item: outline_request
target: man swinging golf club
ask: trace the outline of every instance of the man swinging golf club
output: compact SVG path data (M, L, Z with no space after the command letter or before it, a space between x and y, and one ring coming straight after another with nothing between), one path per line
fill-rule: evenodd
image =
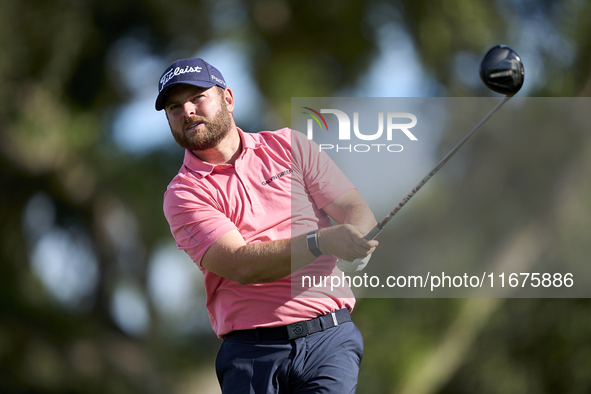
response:
M354 393L363 350L362 337L350 317L356 300L349 288L339 288L330 292L323 288L302 289L298 294L292 294L291 272L307 269L322 275L339 274L335 267L337 257L349 261L369 256L375 249L379 242L363 238L377 223L372 213L352 184L328 157L301 133L288 129L273 132L245 133L236 126L232 114L235 107L234 95L217 69L200 58L178 60L166 69L159 82L156 110L164 110L175 140L185 151L183 165L168 187L164 197L164 212L178 247L186 251L204 274L208 311L213 329L223 342L216 361L216 371L223 393ZM332 227L329 216L339 224Z

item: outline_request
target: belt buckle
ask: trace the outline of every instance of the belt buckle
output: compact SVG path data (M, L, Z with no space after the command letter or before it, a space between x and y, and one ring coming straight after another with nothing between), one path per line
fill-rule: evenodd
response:
M286 326L288 333L288 339L291 340L307 336L308 334L308 328L307 324L304 320L303 322L299 322L290 324Z

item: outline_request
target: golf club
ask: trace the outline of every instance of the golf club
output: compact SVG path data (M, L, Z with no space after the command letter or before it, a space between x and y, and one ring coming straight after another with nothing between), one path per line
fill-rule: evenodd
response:
M478 129L506 102L521 89L524 79L524 70L522 62L516 52L506 45L496 45L488 50L480 64L480 76L484 84L490 89L505 96L436 166L433 170L426 175L402 200L392 211L364 237L368 240L376 238L386 225L402 208L428 181L434 174L438 172ZM358 258L351 262L339 259L336 264L344 272L354 272L361 271L368 264L371 254L362 259Z

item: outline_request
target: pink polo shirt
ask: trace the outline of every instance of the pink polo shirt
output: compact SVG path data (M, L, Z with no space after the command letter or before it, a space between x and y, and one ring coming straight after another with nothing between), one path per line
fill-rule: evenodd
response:
M342 274L335 266L335 256L321 256L315 262L285 278L268 283L242 285L217 275L201 267L201 259L209 247L221 236L229 231L237 229L248 244L289 238L331 225L330 219L321 209L340 195L354 187L328 156L300 132L282 129L274 132L244 133L239 129L243 149L235 164L212 165L199 159L190 151L186 149L183 165L168 187L164 197L164 212L178 247L186 252L203 272L207 297L207 307L212 327L218 336L236 330L284 325L311 318L346 307L352 310L355 303L354 296L349 288L330 289L322 286L301 288L301 275L325 276Z

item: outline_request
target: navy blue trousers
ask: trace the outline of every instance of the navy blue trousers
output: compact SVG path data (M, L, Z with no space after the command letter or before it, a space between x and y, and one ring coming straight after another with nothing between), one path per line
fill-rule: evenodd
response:
M301 394L305 393L324 394L344 394L355 393L360 363L363 355L363 338L353 322L347 322L326 330L293 340L251 341L228 339L224 340L216 359L216 372L223 394Z

